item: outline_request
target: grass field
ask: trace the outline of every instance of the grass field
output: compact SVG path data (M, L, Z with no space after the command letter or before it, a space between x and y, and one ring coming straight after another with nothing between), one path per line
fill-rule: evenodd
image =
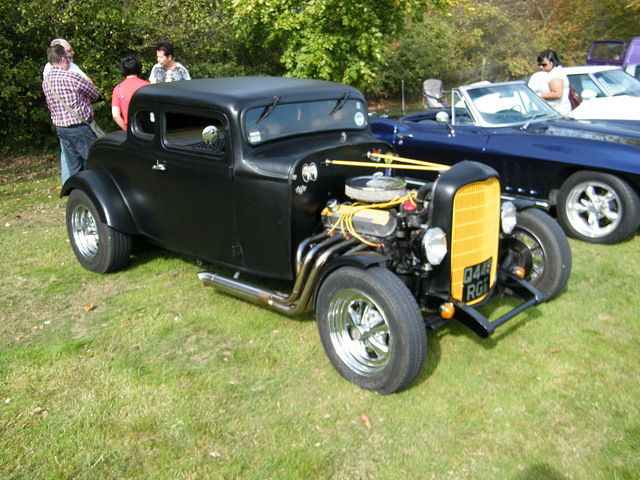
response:
M195 274L202 269L187 258L158 249L138 253L125 271L102 276L83 270L73 255L65 230L65 200L59 199L59 163L57 157L3 159L0 170L0 476L4 479L299 479L638 479L640 467L640 236L616 246L600 246L572 241L573 271L567 289L555 300L524 312L484 341L456 322L428 335L428 359L416 382L400 394L380 396L348 384L333 370L323 352L312 314L293 319L203 287ZM489 305L483 311L495 319L506 305Z

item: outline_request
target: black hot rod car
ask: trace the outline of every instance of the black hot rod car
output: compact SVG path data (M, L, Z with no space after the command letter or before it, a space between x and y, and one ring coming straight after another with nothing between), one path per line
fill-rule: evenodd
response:
M315 308L320 337L327 355L341 375L360 386L385 394L403 389L416 378L426 358L426 327L438 327L454 317L484 338L492 334L494 328L533 305L558 294L569 279L572 255L566 237L555 221L531 205L501 201L498 173L476 162L465 162L449 167L396 158L390 144L372 138L365 99L357 89L329 82L286 78L218 78L146 86L135 93L130 104L128 132L114 132L97 140L91 148L87 170L70 177L60 194L67 197L67 228L73 249L82 266L99 274L123 269L130 259L133 240L138 236L163 247L238 272L231 277L211 270L198 273L203 284L292 316ZM491 322L475 309L500 294L521 298L510 312ZM397 167L440 170L438 179L429 183L393 176ZM290 294L282 294L241 278L240 273L292 282Z

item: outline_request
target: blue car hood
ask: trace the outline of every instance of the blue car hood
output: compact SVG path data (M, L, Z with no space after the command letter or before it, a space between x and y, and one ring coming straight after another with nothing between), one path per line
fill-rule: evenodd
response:
M625 124L594 121L584 121L567 119L548 120L540 123L531 124L528 128L522 130L523 133L552 135L563 137L591 139L591 140L612 142L631 146L640 147L640 124L637 122L629 122Z

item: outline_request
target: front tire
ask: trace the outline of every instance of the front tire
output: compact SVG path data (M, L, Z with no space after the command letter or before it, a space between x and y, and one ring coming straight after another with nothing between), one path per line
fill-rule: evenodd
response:
M317 319L319 334L325 351L333 366L343 377L361 387L382 394L390 394L406 388L418 375L425 361L427 344L426 327L418 305L406 286L390 271L381 267L375 267L365 270L349 267L343 267L330 274L321 286L317 300Z
M132 241L130 236L114 229L103 223L94 204L82 190L73 190L69 196L66 208L66 219L67 229L71 245L78 260L85 269L98 273L105 273L117 271L125 267L129 263L132 247Z
M555 297L564 289L570 277L572 262L572 256L570 246L564 232L557 222L546 213L536 208L529 208L516 213L517 223L511 235L526 246L528 250L525 255L516 254L516 265L524 267L528 273L525 279L528 281L542 293L546 301Z
M640 200L634 189L628 184L616 176L600 172L586 171L579 171L570 176L559 189L557 209L560 223L569 236L586 242L606 244L614 244L623 241L637 230L640 225Z

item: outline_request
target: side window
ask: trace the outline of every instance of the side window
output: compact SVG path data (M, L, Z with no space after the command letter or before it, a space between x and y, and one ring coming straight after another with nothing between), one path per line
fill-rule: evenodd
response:
M454 125L472 125L475 123L467 108L466 104L464 100L461 96L459 92L455 91L453 94L453 109Z
M576 86L572 87L582 96L582 92L585 90L591 90L595 92L597 97L605 97L605 94L588 75L576 75Z
M226 133L223 121L218 118L183 113L165 112L165 144L169 147L184 149L200 152L208 152L217 156L221 156L225 154L226 148ZM202 133L206 131L210 132L212 130L218 132L212 141L208 138L206 143Z
M155 117L153 112L149 110L138 110L136 113L131 126L133 133L137 136L148 139L152 138L154 134L155 124Z

